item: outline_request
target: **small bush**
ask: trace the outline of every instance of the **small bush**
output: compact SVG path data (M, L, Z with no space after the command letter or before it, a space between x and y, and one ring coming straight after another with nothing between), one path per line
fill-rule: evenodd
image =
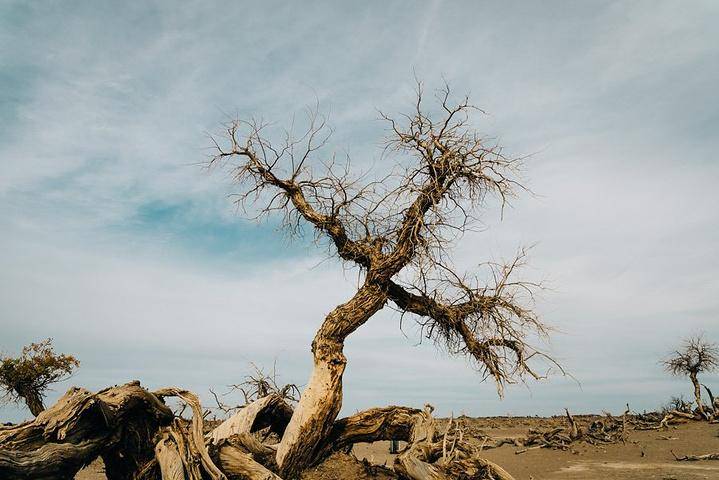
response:
M59 354L55 353L52 346L52 339L49 339L23 347L21 355L17 357L0 356L0 390L4 392L0 400L17 402L23 400L35 417L44 410L43 398L51 385L68 378L79 365L79 361L73 355Z

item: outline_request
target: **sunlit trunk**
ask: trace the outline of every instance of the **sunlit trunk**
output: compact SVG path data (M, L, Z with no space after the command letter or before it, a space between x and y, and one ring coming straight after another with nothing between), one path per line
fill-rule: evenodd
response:
M708 418L704 410L704 407L701 398L701 391L700 384L698 380L696 372L690 372L690 378L694 387L694 394L698 412L705 418Z
M386 303L386 297L382 290L377 287L364 285L350 301L337 307L328 315L313 342L313 370L279 446L276 457L281 476L288 479L296 476L311 463L317 450L330 431L342 405L342 377L346 364L346 359L343 353L344 341L347 336L364 323Z

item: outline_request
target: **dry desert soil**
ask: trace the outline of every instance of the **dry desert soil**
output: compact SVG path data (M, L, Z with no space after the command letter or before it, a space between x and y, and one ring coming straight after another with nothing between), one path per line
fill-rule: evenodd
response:
M637 480L641 479L678 480L719 479L719 461L675 461L672 451L678 455L694 455L719 452L719 425L705 422L690 422L674 426L667 430L636 431L630 430L626 444L621 443L597 446L581 442L573 444L570 450L533 449L517 455L518 447L508 445L484 451L484 457L502 466L518 480ZM357 444L352 453L358 459L367 461L359 463L349 456L337 455L321 466L305 474L302 480L354 480L395 478L390 473L373 465L392 465L393 455L389 454L389 442L378 442L371 444ZM563 417L540 418L534 417L494 417L488 418L466 419L474 432L479 431L494 438L525 436L529 428L548 429L561 424ZM76 480L105 480L102 464L99 460L78 473Z

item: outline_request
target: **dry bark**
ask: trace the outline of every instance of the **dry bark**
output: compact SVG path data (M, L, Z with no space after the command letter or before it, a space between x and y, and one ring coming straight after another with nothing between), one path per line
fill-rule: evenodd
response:
M627 437L627 422L628 408L619 419L608 414L603 417L583 426L565 409L565 414L568 426L564 427L559 426L548 430L540 430L530 429L527 436L523 438L504 439L491 444L489 448L493 448L506 443L512 443L517 446L524 447L514 452L518 455L534 449L544 448L568 450L574 442L584 442L594 445L601 444L626 443Z
M704 417L699 413L692 413L684 412L676 410L672 410L664 415L659 424L654 429L668 429L670 424L682 423L686 422L690 420L702 420Z
M348 302L337 307L328 315L315 337L312 346L314 361L312 374L280 442L277 453L277 462L280 468L280 474L289 478L294 478L304 469L311 465L317 449L329 433L342 405L342 377L346 363L343 348L346 337L364 323L386 303L386 296L378 286L366 283Z
M180 448L172 437L169 432L164 432L155 447L155 457L159 467L162 480L185 480L185 475L186 467L180 452Z
M98 456L102 456L106 466L106 472L109 480L116 480L129 478L154 457L152 438L161 426L169 424L173 416L171 411L153 395L141 387L137 381L122 386L110 388L94 394L79 388L72 388L52 407L44 411L33 421L10 427L0 427L0 478L9 480L22 479L32 480L73 478L76 472Z
M443 436L438 438L434 419L431 414L432 406L427 406L424 411L416 415L412 428L407 448L395 458L394 470L403 478L413 480L450 480L463 478L505 480L515 480L510 474L497 465L481 457L481 452L464 441L462 430L457 426L456 433L448 442L451 424L451 420Z
M401 406L390 406L386 407L369 409L338 420L334 423L333 427L325 442L329 446L334 450L344 450L356 443L365 442L373 442L383 440L398 440L409 441L412 429L417 416L423 412L419 409Z
M71 479L79 469L99 456L104 458L108 479L221 480L236 478L248 480L281 480L295 477L282 475L275 460L277 445L264 445L253 432L272 430L280 434L293 411L279 395L269 395L252 403L205 436L202 409L198 397L185 390L170 387L150 393L134 382L93 394L81 389L72 389L55 405L40 415L35 421L14 427L3 427L0 431L0 478L45 480L56 479ZM334 422L319 447L312 451L311 465L321 463L336 451L349 450L355 443L394 439L407 441L409 445L399 456L395 468L398 474L412 480L479 478L512 479L501 468L479 457L476 451L462 441L462 433L451 438L448 426L443 438L438 438L430 408L424 411L407 407L392 406L367 410ZM193 414L191 421L174 416L161 400L170 396L178 397L190 406Z
M293 414L293 410L279 394L271 394L256 400L245 406L210 432L207 436L210 443L217 445L223 440L237 434L252 432L269 427L270 431L282 436Z
M256 480L283 480L278 475L261 464L257 462L252 454L243 451L240 449L226 445L219 448L219 461L222 468L227 474L237 476L243 479Z
M156 457L162 473L162 480L226 480L228 476L240 478L244 480L283 480L266 466L276 467L274 460L275 451L262 444L249 434L252 430L280 425L287 420L288 407L280 396L271 395L263 398L249 405L205 437L203 423L202 408L199 401L195 395L187 391L172 388L154 392L159 396L178 396L191 406L193 413L192 421L190 425L177 418L165 432L156 447ZM262 459L266 465L259 463L257 459Z
M192 421L189 426L184 422L176 418L160 440L163 446L160 450L170 454L164 459L169 476L166 478L163 471L163 480L174 480L175 471L179 470L179 466L169 464L170 458L177 463L177 458L173 453L177 452L181 461L185 468L188 480L202 480L206 477L212 480L226 480L226 476L215 464L211 458L204 440L203 427L203 411L199 400L196 395L188 391L176 388L166 388L153 393L160 398L171 396L175 396L181 399L191 407L193 414ZM175 441L175 449L171 446L170 437ZM162 469L162 464L157 458Z
M33 416L37 417L40 413L44 411L45 409L44 403L42 398L37 392L31 391L22 395L25 400L25 402Z
M708 419L709 417L705 410L703 402L701 398L701 387L697 375L697 371L692 371L689 375L691 381L693 386L694 392L695 402L697 406L697 411L699 415L703 418Z

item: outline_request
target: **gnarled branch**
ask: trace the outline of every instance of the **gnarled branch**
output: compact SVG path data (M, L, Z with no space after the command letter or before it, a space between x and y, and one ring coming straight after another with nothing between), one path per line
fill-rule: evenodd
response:
M540 338L547 334L547 327L539 321L532 309L522 304L522 294L528 294L531 301L533 289L539 285L526 282L516 282L511 279L512 274L522 263L527 252L522 251L514 261L494 271L494 286L470 287L453 272L450 279L439 283L453 286L459 298L445 300L443 293L436 289L429 290L411 286L407 288L394 281L388 282L388 295L401 312L408 312L419 316L424 335L437 341L441 341L448 345L453 353L465 353L470 355L496 383L501 395L504 383L514 383L526 373L536 379L543 378L530 366L530 360L540 357L555 365L554 361L531 345L528 338L532 336Z

